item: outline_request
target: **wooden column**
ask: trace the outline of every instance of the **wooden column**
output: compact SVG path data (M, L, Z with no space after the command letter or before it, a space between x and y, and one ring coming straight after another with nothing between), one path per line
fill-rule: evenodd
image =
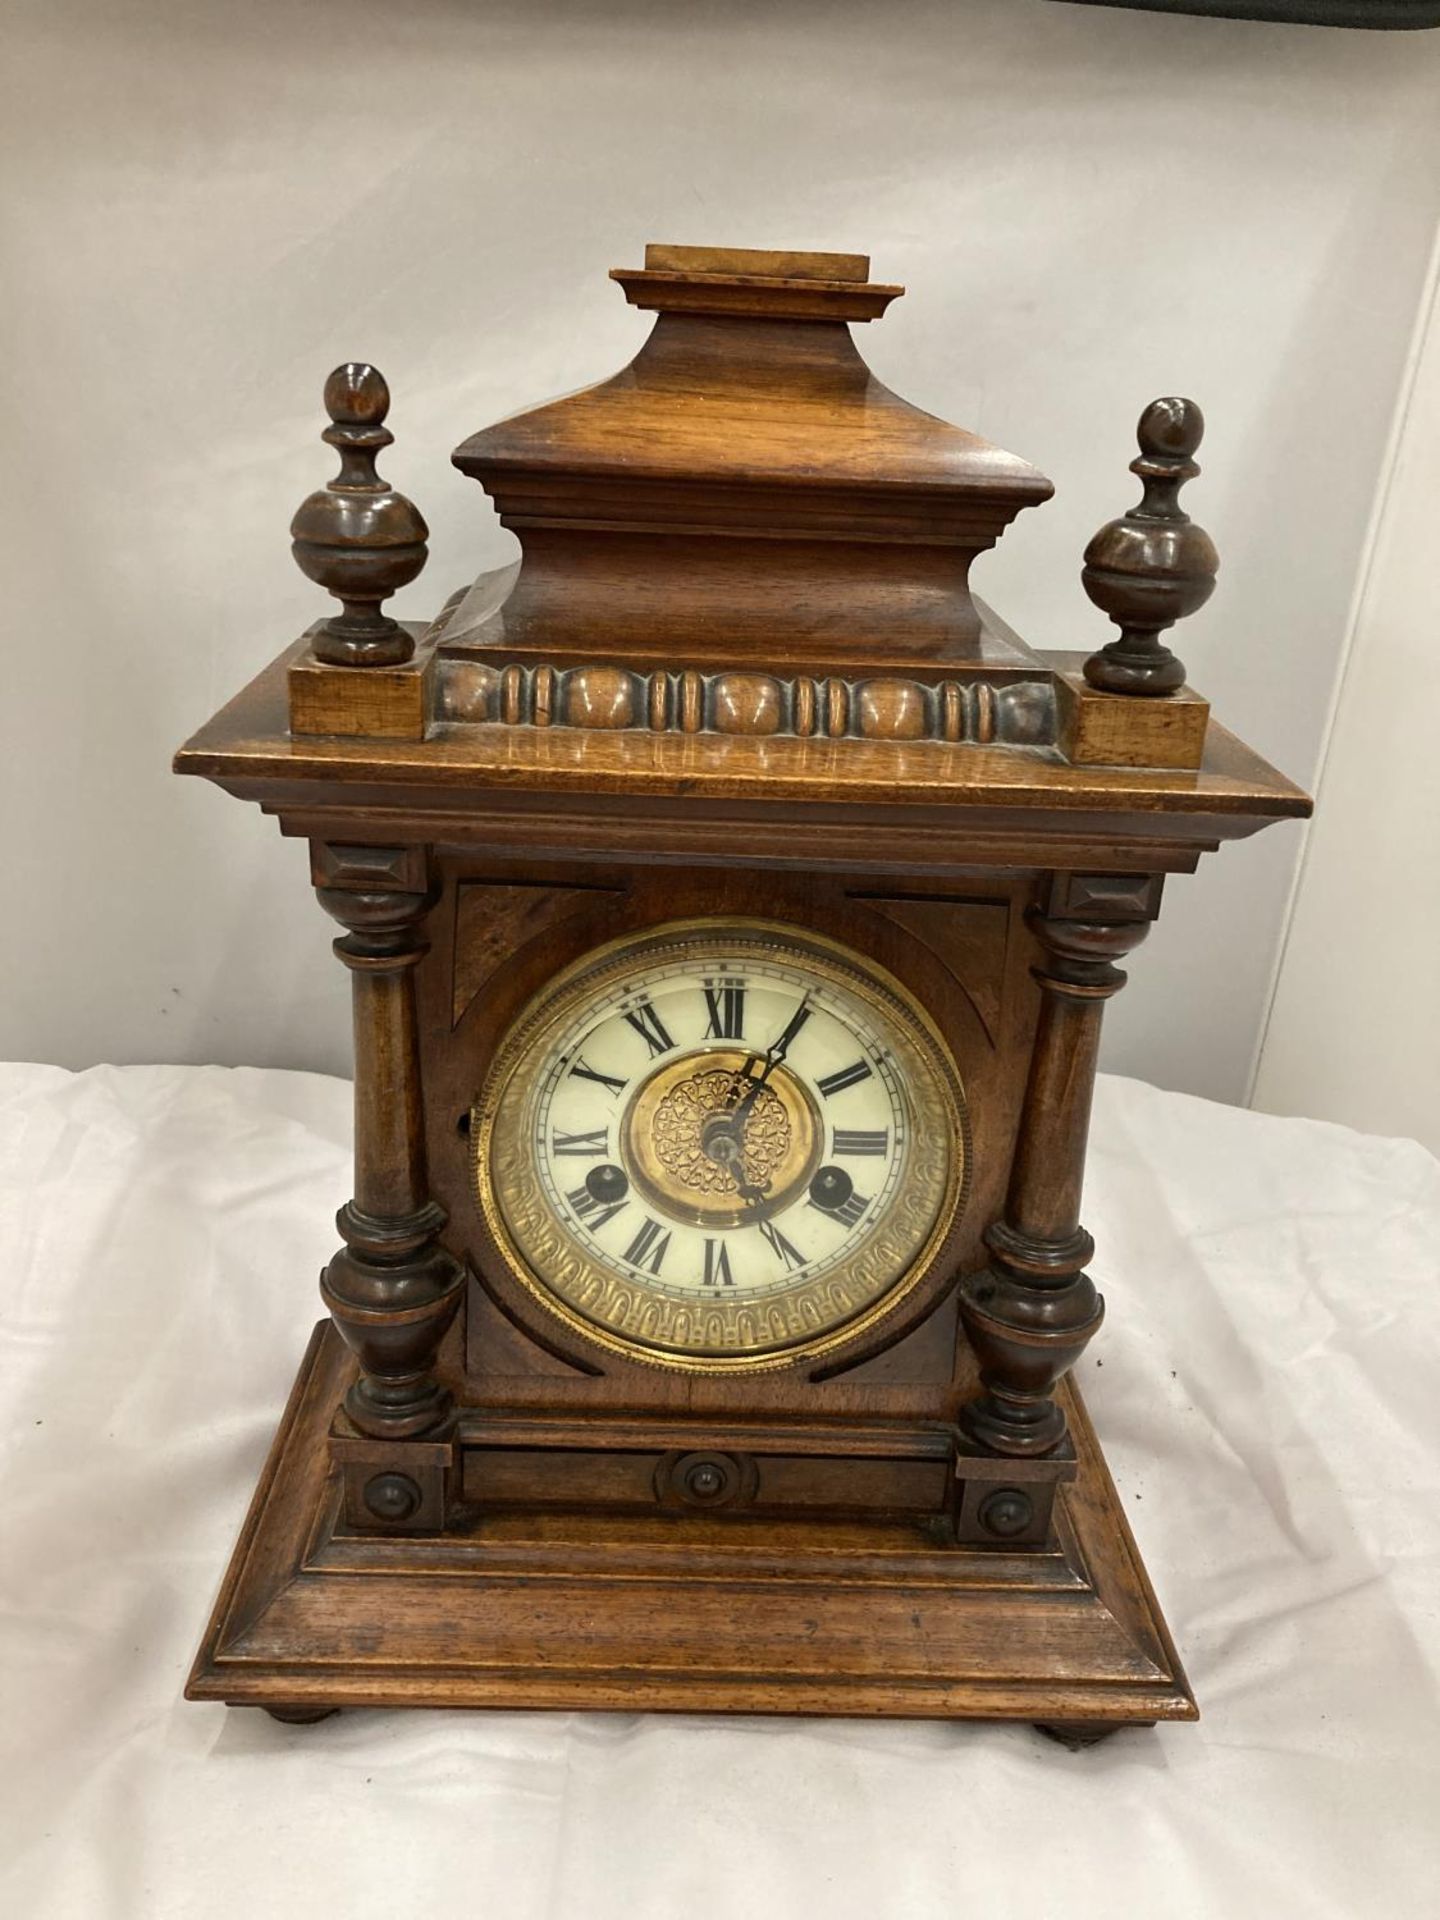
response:
M321 1294L341 1334L360 1361L362 1373L345 1398L345 1410L357 1431L373 1438L396 1440L443 1434L451 1415L451 1398L432 1372L436 1351L459 1306L463 1276L460 1266L437 1242L447 1215L429 1195L413 970L428 950L419 928L434 896L428 891L425 854L421 848L369 848L315 843L311 871L322 907L349 930L333 948L352 973L355 1069L355 1192L336 1217L345 1245L328 1264L321 1281Z
M988 1452L1014 1457L1048 1456L1067 1447L1065 1417L1052 1398L1055 1383L1075 1363L1103 1319L1104 1304L1086 1270L1095 1243L1079 1222L1085 1155L1104 1002L1122 987L1127 976L1113 963L1140 944L1159 908L1161 877L1054 875L1047 902L1028 916L1045 955L1033 972L1043 993L1004 1216L986 1231L990 1266L961 1283L961 1314L981 1371L981 1394L961 1410L960 1425L970 1440Z

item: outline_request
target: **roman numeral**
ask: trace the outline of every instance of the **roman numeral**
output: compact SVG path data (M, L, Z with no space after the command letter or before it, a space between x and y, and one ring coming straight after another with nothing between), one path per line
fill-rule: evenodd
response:
M622 1257L632 1265L647 1268L653 1276L658 1274L671 1241L671 1234L652 1219L647 1218Z
M586 1185L583 1184L566 1195L567 1201L579 1220L587 1226L592 1233L596 1233L627 1204L624 1199L612 1204L607 1204L595 1198Z
M572 1134L552 1129L551 1150L553 1156L601 1157L608 1153L608 1127L596 1130Z
M836 1155L859 1156L883 1156L888 1152L889 1130L854 1130L835 1128L833 1134L833 1151Z
M820 1079L817 1083L819 1090L824 1097L828 1098L871 1077L872 1069L869 1063L863 1059L858 1059L845 1069L840 1069Z
M649 1000L641 1000L634 1009L625 1012L624 1019L645 1041L652 1057L669 1051L675 1043Z
M730 1286L735 1284L730 1265L728 1248L723 1241L707 1238L705 1242L704 1273L703 1282L705 1286L723 1285Z
M625 1080L598 1071L587 1064L581 1056L570 1069L571 1076L589 1080L605 1087L615 1094L622 1092L627 1084Z
M703 988L709 1020L706 1038L734 1040L743 1038L745 1017L746 986L742 980L705 980Z
M760 1221L758 1225L760 1233L775 1254L784 1261L787 1268L799 1268L804 1266L805 1262L804 1256L792 1245L771 1221Z
M838 1220L848 1227L853 1227L859 1223L870 1204L870 1198L853 1191L844 1201L832 1207L822 1207L812 1196L808 1203L829 1217Z

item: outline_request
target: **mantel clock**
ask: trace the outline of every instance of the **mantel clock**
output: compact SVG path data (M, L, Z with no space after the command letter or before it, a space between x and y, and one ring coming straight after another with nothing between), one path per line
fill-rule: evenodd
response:
M1026 1718L1076 1739L1196 1711L1069 1372L1102 1321L1080 1191L1101 1013L1158 910L1163 882L1219 843L1308 810L1306 797L1215 723L1164 636L1212 590L1216 552L1179 503L1203 429L1192 401L1156 400L1139 419L1141 501L1090 543L1082 580L1119 634L1091 653L1035 652L970 591L970 564L1051 487L1036 468L905 403L871 375L851 335L897 296L859 256L656 247L617 283L655 322L632 364L609 381L477 432L453 456L519 537L522 559L454 594L429 625L394 621L383 603L424 565L425 522L377 473L390 396L373 366L344 364L324 388L339 473L296 513L294 557L339 602L181 750L177 765L260 805L309 846L312 879L353 983L356 1181L320 1284L324 1306L190 1681L189 1692L305 1721L347 1705L565 1706Z

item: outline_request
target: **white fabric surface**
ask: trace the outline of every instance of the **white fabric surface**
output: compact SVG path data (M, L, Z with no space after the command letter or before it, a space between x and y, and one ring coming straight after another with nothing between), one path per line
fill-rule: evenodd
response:
M179 1699L189 1660L317 1308L314 1284L348 1180L349 1086L313 1075L245 1070L0 1068L1 1405L8 1436L0 1607L4 1726L0 1914L33 1920L337 1914L353 1920L446 1912L531 1917L916 1916L1384 1916L1440 1913L1436 1626L1440 1565L1440 1420L1437 1416L1440 1165L1415 1144L1234 1110L1112 1078L1099 1086L1086 1213L1112 1318L1082 1368L1089 1403L1205 1716L1199 1726L1126 1733L1074 1755L1021 1726L541 1714L349 1713L306 1730Z

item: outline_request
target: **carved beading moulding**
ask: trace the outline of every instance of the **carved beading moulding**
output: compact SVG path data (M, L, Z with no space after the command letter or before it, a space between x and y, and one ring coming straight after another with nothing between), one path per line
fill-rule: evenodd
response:
M709 673L694 669L644 671L611 664L584 665L495 663L470 656L441 659L438 681L438 719L465 725L559 726L602 731L627 729L756 737L780 735L902 741L925 739L983 745L1050 746L1057 739L1054 687L1044 678L991 681L973 678L923 681L897 676L877 676L860 680L737 670Z

